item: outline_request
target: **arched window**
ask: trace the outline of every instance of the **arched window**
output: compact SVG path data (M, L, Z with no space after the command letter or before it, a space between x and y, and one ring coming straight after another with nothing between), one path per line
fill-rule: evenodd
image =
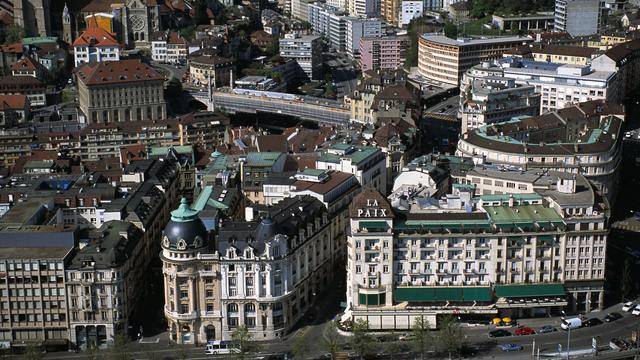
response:
M145 39L145 34L146 33L142 32L140 34L140 41L144 41Z
M251 303L247 303L249 304L245 304L244 309L245 312L255 312L255 304Z
M234 303L232 303L227 305L227 312L237 312L238 310L238 305Z

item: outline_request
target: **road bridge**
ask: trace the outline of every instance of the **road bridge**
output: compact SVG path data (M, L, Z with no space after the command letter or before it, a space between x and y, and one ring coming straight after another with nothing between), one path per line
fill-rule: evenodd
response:
M262 112L292 116L326 125L343 125L349 122L350 116L350 108L341 101L275 92L241 89L220 88L210 92L196 91L190 93L195 99L207 105L208 110L213 111L220 109L230 113L253 113Z

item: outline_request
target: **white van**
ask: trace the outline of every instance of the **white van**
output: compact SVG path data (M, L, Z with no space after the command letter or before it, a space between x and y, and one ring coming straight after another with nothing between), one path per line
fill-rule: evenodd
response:
M228 341L210 341L205 348L205 354L209 355L224 354L230 354L237 353L240 351L234 347L232 343Z
M576 318L561 319L561 328L564 330L571 330L579 328L582 326L582 321L581 319L576 317Z

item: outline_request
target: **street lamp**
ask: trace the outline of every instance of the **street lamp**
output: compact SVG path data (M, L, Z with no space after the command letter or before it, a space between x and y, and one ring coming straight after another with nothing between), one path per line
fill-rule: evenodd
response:
M563 315L563 316L561 319L562 323L566 325L567 331L567 345L566 350L567 352L566 359L569 360L570 356L570 339L571 327L571 323L570 323L565 320L566 314L564 311L561 311Z

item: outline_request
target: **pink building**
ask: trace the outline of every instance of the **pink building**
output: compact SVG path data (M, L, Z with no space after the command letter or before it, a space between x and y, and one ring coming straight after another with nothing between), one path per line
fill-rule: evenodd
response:
M384 69L395 69L403 66L405 59L407 49L409 45L409 40L408 36L384 36L382 37L363 37L360 41L360 66L362 71Z

